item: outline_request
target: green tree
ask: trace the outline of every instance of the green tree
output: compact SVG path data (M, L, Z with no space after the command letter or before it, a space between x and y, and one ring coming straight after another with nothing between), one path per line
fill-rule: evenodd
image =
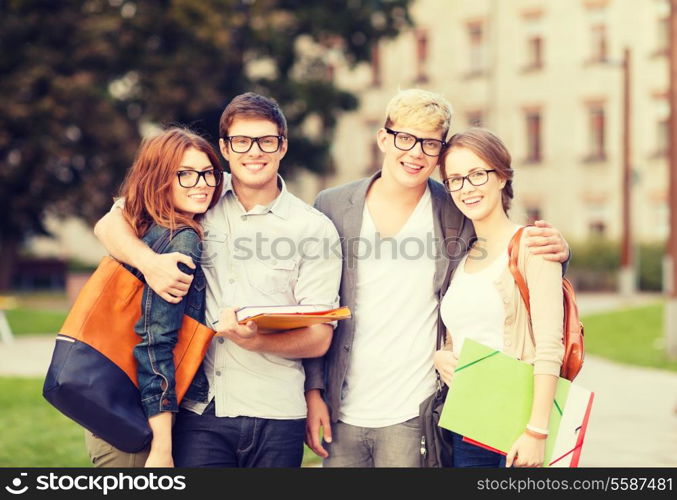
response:
M237 94L250 89L277 98L287 115L290 127L290 152L283 163L284 174L301 167L320 173L332 171L328 150L338 113L357 107L356 97L334 86L327 54L338 52L351 64L368 60L374 43L392 36L411 23L408 12L410 0L325 0L317 3L298 0L150 0L139 2L123 0L0 0L0 209L4 216L0 224L0 289L6 289L17 251L26 235L46 233L42 220L48 213L60 216L76 214L91 222L97 219L110 203L139 142L142 125L152 123L181 123L190 125L216 140L218 117L225 103ZM305 137L299 128L311 117L315 118L317 132ZM314 51L298 49L305 40L313 44ZM250 71L256 64L270 68L262 73Z

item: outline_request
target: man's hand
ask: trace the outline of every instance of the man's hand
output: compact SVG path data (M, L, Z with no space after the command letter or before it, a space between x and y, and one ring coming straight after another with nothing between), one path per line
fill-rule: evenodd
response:
M567 261L569 257L569 246L559 231L546 221L540 220L534 222L535 227L531 227L526 230L527 241L526 243L532 254L542 254L545 260L553 261L562 263Z
M216 326L217 330L216 336L225 337L234 342L242 348L252 351L256 351L260 349L262 340L255 321L248 321L245 325L240 325L237 320L235 308L230 307L222 309L218 322Z
M147 459L144 466L146 468L173 468L174 464L171 449L168 453L164 452L156 452L152 448Z
M312 451L322 458L327 458L329 455L327 451L322 445L322 440L320 436L320 429L322 428L325 442L331 443L332 437L330 420L328 408L322 397L319 389L313 389L306 392L306 399L308 411L306 422L306 437L305 442Z
M166 301L174 304L179 303L187 293L193 280L193 276L183 272L178 268L178 263L182 263L190 268L195 269L195 265L191 257L179 252L175 252L166 254L157 254L150 251L148 257L144 259L141 266L139 266L139 270L143 275L149 287Z
M453 351L443 349L435 352L434 357L434 364L442 379L447 386L451 386L453 375L459 359L455 357Z

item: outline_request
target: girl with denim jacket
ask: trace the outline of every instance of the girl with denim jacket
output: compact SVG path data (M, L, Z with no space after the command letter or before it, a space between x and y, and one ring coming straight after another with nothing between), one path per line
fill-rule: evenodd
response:
M563 323L562 270L558 257L529 252L523 237L520 249L520 270L529 282L532 314L530 318L508 268L508 245L519 226L510 220L507 214L513 194L511 159L508 151L500 139L486 129L472 128L465 132L456 134L450 139L441 164L444 183L454 203L473 224L477 237L467 256L460 261L440 306L441 317L447 329L447 345L434 356L436 368L445 382L450 386L463 339L470 338L533 365L534 381L534 396L529 422L505 457L464 441L462 436L452 433L452 461L454 467L539 467L543 464L549 420L563 356L562 327Z
M116 449L90 433L85 434L89 456L97 467L172 467L172 432L173 415L179 408L175 390L175 371L173 351L184 314L204 324L205 306L205 278L200 265L202 230L199 217L219 200L222 172L218 157L207 141L185 129L174 127L142 143L134 163L128 172L120 193L124 201L123 213L136 233L148 246L152 246L161 238L169 238L163 253L179 252L191 258L196 265L194 270L182 263L177 264L184 273L194 276L187 293L180 301L169 302L155 293L148 285L144 286L141 316L134 330L142 339L134 350L141 399L153 436L150 447L137 453L126 453ZM207 402L208 385L204 371L200 366L185 396L186 400Z

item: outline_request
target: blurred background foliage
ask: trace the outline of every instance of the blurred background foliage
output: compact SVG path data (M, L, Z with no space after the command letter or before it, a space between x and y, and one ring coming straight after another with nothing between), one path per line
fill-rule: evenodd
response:
M614 292L618 290L618 273L620 269L620 245L617 241L600 238L594 238L584 242L571 243L573 257L566 275L572 280L577 291ZM635 246L635 254L637 274L637 288L642 291L653 292L659 292L663 290L662 262L665 252L665 244L660 242L642 243Z
M357 97L334 86L330 58L338 52L352 64L369 59L372 46L382 39L393 37L412 22L408 11L410 0L324 0L318 3L295 0L146 0L139 2L122 0L0 0L0 212L5 214L0 222L0 290L7 289L18 249L26 235L45 234L44 215L78 215L93 223L109 206L138 145L144 126L179 123L190 126L216 143L218 119L226 103L240 92L254 91L276 98L284 110L290 125L290 147L281 174L289 175L301 167L323 174L333 171L328 149L339 113L357 108ZM301 127L312 122L313 134L301 133ZM312 49L299 50L301 44Z

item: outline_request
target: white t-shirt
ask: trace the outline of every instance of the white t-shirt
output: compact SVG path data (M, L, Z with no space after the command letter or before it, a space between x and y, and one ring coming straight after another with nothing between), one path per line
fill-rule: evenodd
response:
M419 415L419 404L435 390L436 379L432 359L436 340L437 300L434 289L435 259L433 213L430 193L427 189L406 223L395 237L380 240L372 218L365 204L359 245L356 289L355 332L350 362L343 389L340 420L352 425L374 428L397 424Z
M499 255L488 267L478 272L470 273L465 272L465 264L470 254L466 255L459 264L441 303L441 317L444 324L451 333L454 353L458 358L465 338L469 338L499 351L503 349L503 343L505 312L504 305L500 294L496 287L496 282L507 268L508 262L507 245L506 250Z

